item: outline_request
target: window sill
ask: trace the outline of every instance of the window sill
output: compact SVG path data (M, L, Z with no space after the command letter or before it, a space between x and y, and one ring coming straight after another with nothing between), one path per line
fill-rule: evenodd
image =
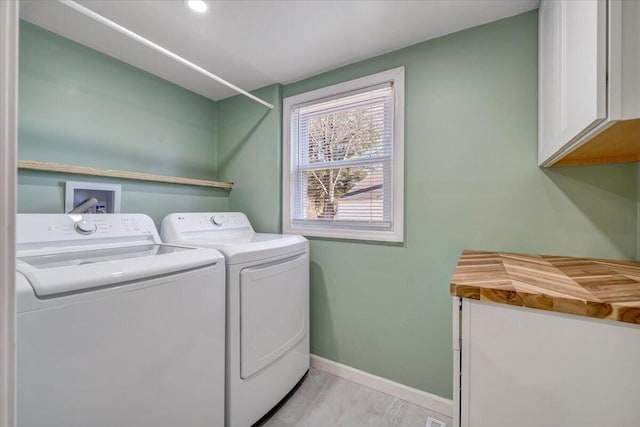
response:
M284 225L283 232L287 234L298 234L307 237L320 237L336 239L355 240L359 240L377 242L389 242L400 243L404 242L403 235L400 233L392 231L355 230L303 227L291 227Z

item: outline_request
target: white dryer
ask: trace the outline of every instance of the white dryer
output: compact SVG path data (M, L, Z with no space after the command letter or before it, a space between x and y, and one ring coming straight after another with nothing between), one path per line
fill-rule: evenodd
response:
M309 369L309 268L308 241L302 236L277 234L255 233L246 216L238 212L218 213L178 213L165 216L161 226L161 236L164 242L215 248L224 254L227 267L227 332L226 425L230 427L249 427L267 413L290 391Z
M153 221L145 215L103 215L19 214L17 218L17 417L19 427L63 426L68 427L161 427L188 426L211 427L224 425L225 274L223 256L216 250L162 245Z

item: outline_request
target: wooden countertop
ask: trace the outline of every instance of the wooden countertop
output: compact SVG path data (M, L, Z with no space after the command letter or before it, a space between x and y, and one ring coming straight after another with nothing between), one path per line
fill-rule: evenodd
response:
M478 300L539 309L602 319L607 319L630 323L640 324L640 263L636 262L581 258L473 251L464 250L451 280L450 295Z

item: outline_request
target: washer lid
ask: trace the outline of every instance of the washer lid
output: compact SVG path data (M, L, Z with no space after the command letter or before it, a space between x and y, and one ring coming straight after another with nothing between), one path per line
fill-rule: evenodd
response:
M308 240L302 236L298 235L259 233L251 233L239 234L232 238L224 239L220 239L215 236L199 237L201 238L181 241L180 243L189 245L202 246L219 250L224 256L227 264L236 264L258 260L262 260L308 250Z
M126 246L68 252L61 252L17 257L16 270L25 276L33 288L37 296L43 297L57 294L73 292L149 278L209 265L214 265L223 260L217 251L202 249L156 244L143 244L132 246Z

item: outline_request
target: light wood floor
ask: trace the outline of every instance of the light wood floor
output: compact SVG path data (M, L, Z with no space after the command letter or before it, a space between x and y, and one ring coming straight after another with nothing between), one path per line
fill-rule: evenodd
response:
M429 416L446 423L447 427L451 427L453 420L443 415L338 377L312 368L298 389L268 417L257 423L254 427L356 427L364 426L424 427Z

